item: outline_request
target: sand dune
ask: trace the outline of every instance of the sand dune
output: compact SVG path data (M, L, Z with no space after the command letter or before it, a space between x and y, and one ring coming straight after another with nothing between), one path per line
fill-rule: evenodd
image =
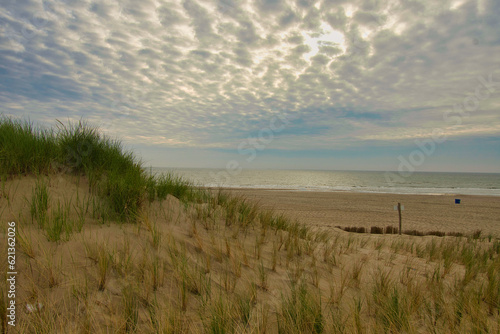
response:
M465 232L478 227L489 233L498 229L498 201L494 198L462 197L464 205L454 206L453 197L301 192L254 190L231 191L234 197L216 191L202 202L183 202L172 195L143 205L135 222L123 222L104 219L101 204L107 200L93 195L85 177L54 175L48 177L20 177L5 182L0 197L0 220L17 222L16 280L17 332L58 333L90 332L95 333L126 332L149 333L363 333L491 332L498 331L500 297L499 240L487 238L424 237L346 233L330 226L339 225L385 225L398 222L392 205L399 200L405 204L405 221L412 221L413 227L435 229L432 222L442 221L450 231L455 220ZM31 205L41 197L34 192L40 181L45 185L50 197L45 220L33 213ZM469 216L459 217L458 210L469 213L471 217L487 217L486 224L466 224ZM0 261L0 271L7 272L7 261ZM0 247L7 249L7 238L1 236ZM269 208L287 213L283 216L264 210ZM293 217L312 228L296 223L286 216ZM260 201L259 208L249 201Z

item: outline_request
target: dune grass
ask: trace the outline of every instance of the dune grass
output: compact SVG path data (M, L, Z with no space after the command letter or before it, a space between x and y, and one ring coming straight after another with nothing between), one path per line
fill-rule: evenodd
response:
M55 173L62 173L87 176L92 192L100 196L105 205L101 213L108 219L123 221L135 220L141 207L148 201L161 200L170 194L184 201L202 201L206 195L188 182L171 174L158 176L150 175L144 170L142 163L129 152L125 151L120 141L111 139L99 133L98 128L81 121L75 124L64 125L60 121L56 129L41 129L28 121L14 120L4 117L0 121L0 174L10 178L16 175L35 175ZM36 190L36 202L32 203L32 216L43 224L44 214L43 209L46 204L46 199L43 195L44 188L41 184Z
M307 333L318 334L323 332L325 325L320 296L316 293L312 292L303 281L297 283L292 280L290 288L290 296L286 297L282 296L281 308L277 315L278 333Z
M25 121L17 121L3 117L0 121L0 173L8 175L21 174L33 174L48 173L52 168L53 163L61 158L62 154L60 150L61 146L57 144L57 140L52 130L45 130L36 128L32 123Z
M39 227L43 228L47 217L47 212L49 204L49 196L47 186L43 181L39 181L34 189L32 194L31 201L30 210L32 222L37 221Z

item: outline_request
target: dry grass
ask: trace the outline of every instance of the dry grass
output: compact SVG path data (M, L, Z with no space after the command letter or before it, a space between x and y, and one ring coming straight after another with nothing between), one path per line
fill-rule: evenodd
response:
M381 233L383 229L372 229L372 234L353 234L338 230L310 229L272 211L262 211L254 202L215 191L203 200L183 202L170 195L150 202L141 209L134 223L115 223L111 220L105 223L91 212L93 195L88 191L88 180L84 177L54 175L43 180L30 177L8 180L4 183L5 191L16 188L16 196L0 198L0 204L8 208L1 213L1 221L17 220L18 232L18 332L54 333L58 332L217 333L262 333L499 332L500 324L500 241L477 232L466 237L398 235ZM1 237L0 247L6 247L6 238ZM3 285L0 297L6 298Z

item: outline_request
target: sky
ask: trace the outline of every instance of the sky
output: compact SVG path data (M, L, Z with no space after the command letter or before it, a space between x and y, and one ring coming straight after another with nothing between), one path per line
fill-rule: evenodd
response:
M31 120L42 127L56 126L57 119L65 123L85 120L112 138L118 138L148 166L234 169L252 168L342 170L500 172L500 0L455 1L389 0L342 1L326 0L185 0L97 1L63 0L2 0L0 11L0 115Z

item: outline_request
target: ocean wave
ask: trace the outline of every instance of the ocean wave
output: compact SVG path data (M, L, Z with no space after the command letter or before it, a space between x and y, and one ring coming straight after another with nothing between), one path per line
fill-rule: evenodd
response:
M450 187L446 188L442 187L436 188L397 187L369 186L315 186L293 185L269 184L254 185L222 184L212 184L205 184L204 187L216 188L218 187L234 189L264 189L279 190L302 191L336 192L379 193L407 194L438 195L475 195L496 196L500 196L500 189L494 188L468 188Z

